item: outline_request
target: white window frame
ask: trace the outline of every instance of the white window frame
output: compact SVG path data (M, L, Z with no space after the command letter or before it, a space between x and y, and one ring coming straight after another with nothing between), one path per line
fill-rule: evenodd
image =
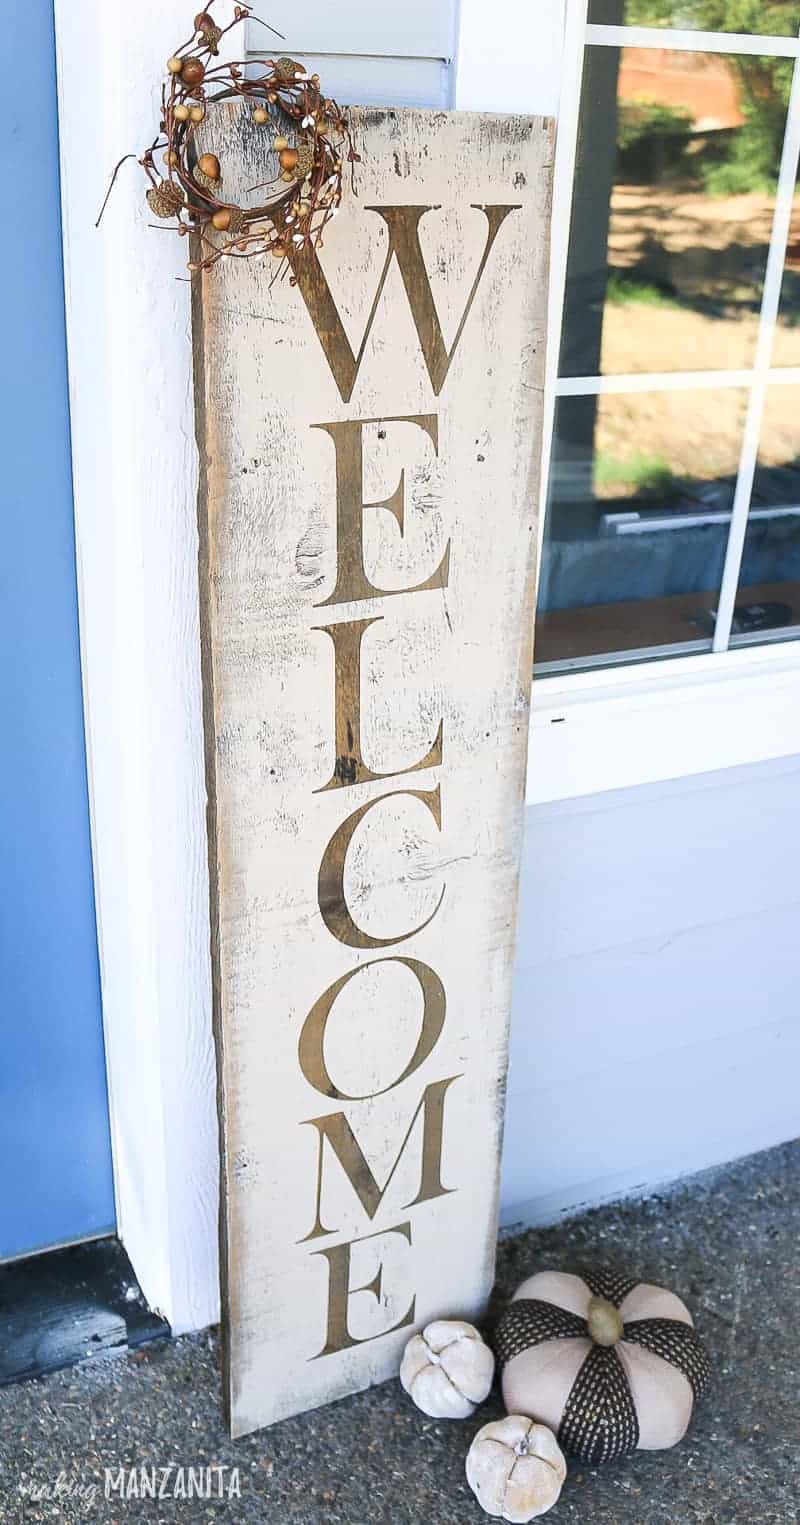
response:
M114 160L129 149L151 141L166 46L186 31L185 0L139 0L135 28L126 8L99 0L56 0L63 224L82 663L97 911L119 1231L146 1295L178 1332L214 1323L219 1311L217 1244L218 1152L211 1000L197 579L196 470L192 400L189 291L179 241L149 230L136 166L124 166L99 233L93 226ZM795 644L536 682L528 800L585 793L799 750L796 718L800 655ZM464 109L554 112L558 101L565 0L495 0L489 26L484 0L461 0L454 103ZM566 124L560 138L554 254L564 218ZM574 8L567 16L567 59L576 41ZM673 733L672 749L653 742ZM758 725L742 724L743 707Z
M690 654L610 668L536 678L527 799L529 804L668 779L792 754L800 748L800 640L794 637L730 649L730 639L767 387L800 384L800 367L770 368L800 150L800 38L769 39L740 34L592 25L587 22L588 0L566 0L564 57L555 174L545 418L545 466L540 528L544 533L545 502L557 398L578 395L749 386L748 406L711 653ZM771 54L796 59L764 284L759 333L753 365L747 369L580 377L560 377L558 340L563 312L585 46L629 46L723 53ZM647 708L648 724L630 722ZM742 704L749 706L747 723L742 724Z

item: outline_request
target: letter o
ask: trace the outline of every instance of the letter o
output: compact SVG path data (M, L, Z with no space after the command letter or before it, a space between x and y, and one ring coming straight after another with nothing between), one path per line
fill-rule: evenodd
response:
M332 984L315 1003L305 1020L298 1044L299 1063L305 1078L321 1095L341 1101L359 1101L386 1094L412 1075L432 1053L442 1033L446 1010L446 995L441 979L428 965L411 958L396 956L372 961L350 971ZM422 1025L416 1048L409 1063L397 1079L380 1091L363 1095L352 1095L339 1091L328 1073L324 1055L324 1042L328 1018L337 997L343 988L363 970L385 963L398 963L409 969L420 985L424 1000Z

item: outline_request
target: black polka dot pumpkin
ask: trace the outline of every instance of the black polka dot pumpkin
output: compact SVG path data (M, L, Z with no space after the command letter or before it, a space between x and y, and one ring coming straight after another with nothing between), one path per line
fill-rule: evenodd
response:
M494 1341L507 1412L526 1416L553 1429L562 1448L592 1466L639 1450L660 1450L676 1445L686 1432L695 1402L709 1378L709 1362L685 1305L671 1292L611 1273L595 1272L582 1277L546 1271L523 1282L497 1324Z

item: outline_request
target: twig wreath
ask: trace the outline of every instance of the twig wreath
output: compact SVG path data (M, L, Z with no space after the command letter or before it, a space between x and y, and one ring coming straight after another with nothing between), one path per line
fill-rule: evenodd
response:
M160 221L175 220L179 236L194 234L198 240L189 270L207 270L224 257L252 258L270 254L282 262L274 273L281 276L290 268L289 255L309 243L319 247L326 225L336 214L342 198L343 160L358 162L347 119L337 103L324 95L318 74L310 74L288 56L262 64L242 61L215 64L223 37L252 16L250 5L236 5L233 22L221 28L210 13L215 0L210 0L207 8L195 16L192 37L168 58L162 92L162 115L158 136L139 161L150 183L146 195L150 210ZM275 180L251 188L269 193L262 205L243 207L224 197L224 168L215 154L197 151L196 130L219 102L237 97L251 105L254 125L272 133L278 168ZM117 164L98 221L98 226L122 163L137 156L130 154Z

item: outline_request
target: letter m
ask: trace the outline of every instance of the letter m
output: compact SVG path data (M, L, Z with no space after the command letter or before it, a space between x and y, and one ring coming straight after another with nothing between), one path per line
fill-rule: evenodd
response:
M441 1178L445 1095L459 1075L427 1086L414 1113L393 1165L383 1186L379 1185L343 1112L309 1120L301 1126L316 1127L319 1137L315 1226L300 1243L337 1232L324 1226L321 1219L325 1152L326 1141L338 1160L369 1219L374 1220L406 1150L418 1119L422 1113L421 1171L419 1192L407 1208L450 1193L454 1188L444 1187Z

